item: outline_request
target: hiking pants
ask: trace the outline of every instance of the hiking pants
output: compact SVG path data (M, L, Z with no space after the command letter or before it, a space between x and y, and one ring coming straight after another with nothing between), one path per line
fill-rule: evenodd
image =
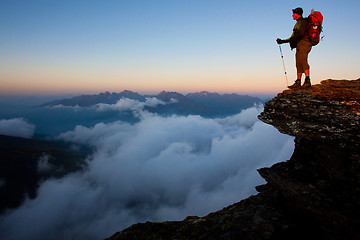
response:
M310 67L308 63L308 55L311 50L312 46L310 42L306 40L300 40L297 45L296 50L295 59L296 57L296 63L297 73L304 73L305 70L310 69Z

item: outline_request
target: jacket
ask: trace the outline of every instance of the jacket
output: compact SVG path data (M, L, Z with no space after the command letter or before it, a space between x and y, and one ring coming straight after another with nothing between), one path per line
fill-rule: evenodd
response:
M298 42L304 38L307 38L306 32L308 28L309 24L308 20L307 18L299 17L297 20L296 24L294 25L293 32L290 38L284 40L284 42L289 42L290 44L291 49L296 48Z

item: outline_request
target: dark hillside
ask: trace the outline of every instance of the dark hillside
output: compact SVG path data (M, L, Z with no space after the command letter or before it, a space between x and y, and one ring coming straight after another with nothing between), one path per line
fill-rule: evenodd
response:
M51 177L59 178L71 172L80 170L85 162L85 158L91 153L90 149L80 145L76 150L72 145L63 142L38 140L2 135L0 135L0 212L7 208L15 208L28 196L33 199L36 195L36 192L39 182ZM43 163L39 163L41 158Z

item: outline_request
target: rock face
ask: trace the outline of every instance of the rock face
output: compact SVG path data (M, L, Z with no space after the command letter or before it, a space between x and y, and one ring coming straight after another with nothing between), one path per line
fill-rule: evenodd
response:
M341 80L327 80L304 90L286 90L267 103L264 110L259 119L274 126L281 132L295 137L295 150L290 160L276 164L269 168L264 168L257 170L267 183L256 188L259 193L230 206L201 218L197 217L187 217L184 221L156 223L151 222L136 224L108 238L112 240L129 239L307 239L360 239L360 95L360 79L351 81Z

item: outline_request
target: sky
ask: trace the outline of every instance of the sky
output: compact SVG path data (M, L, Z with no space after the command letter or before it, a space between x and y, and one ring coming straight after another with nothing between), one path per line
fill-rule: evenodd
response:
M285 89L287 84L276 38L289 38L295 23L291 16L293 8L302 7L306 16L313 8L323 13L324 40L311 51L309 58L312 82L316 84L325 79L346 79L351 80L359 78L358 57L360 53L358 42L360 38L358 11L360 4L358 0L331 1L327 0L281 1L255 0L251 1L225 0L122 0L115 1L85 0L69 1L39 0L0 0L0 94L15 95L47 94L96 93L105 91L118 92L126 89L142 93L157 93L163 90L184 93L206 90L211 92L230 93L276 93ZM288 80L291 84L296 77L294 58L295 51L291 51L289 45L282 45Z

